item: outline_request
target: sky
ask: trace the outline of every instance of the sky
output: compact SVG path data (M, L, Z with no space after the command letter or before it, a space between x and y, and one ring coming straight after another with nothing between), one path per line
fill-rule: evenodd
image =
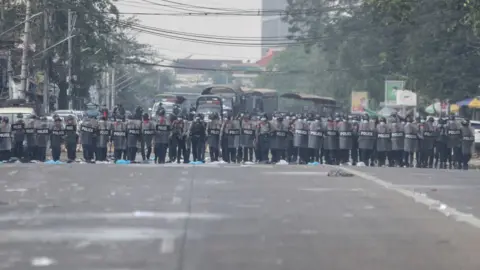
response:
M193 16L184 15L180 16L152 15L134 15L140 20L139 24L152 27L198 34L222 36L223 37L252 37L256 40L252 43L259 43L259 38L261 35L261 16L223 16L219 15ZM228 59L257 61L261 56L261 51L260 47L225 46L209 44L201 44L197 42L179 41L144 33L139 33L137 38L140 42L148 44L152 46L168 59L174 59L183 58L192 55L191 59ZM181 9L188 9L196 11L221 12L226 11L207 10L194 7L181 6L162 0L119 0L116 4L121 13L180 13L184 14L189 12ZM170 0L175 2L204 7L231 9L261 9L261 0Z

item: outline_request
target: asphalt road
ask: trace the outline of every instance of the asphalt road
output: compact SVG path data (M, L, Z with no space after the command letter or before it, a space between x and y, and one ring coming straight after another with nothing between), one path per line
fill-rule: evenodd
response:
M40 267L47 269L93 269L232 270L418 270L480 270L480 220L475 217L480 215L480 175L478 171L448 171L419 169L367 168L347 168L356 175L352 177L330 177L326 174L333 168L320 166L234 166L202 165L198 166L168 165L111 165L89 164L57 165L35 164L2 164L0 170L0 268L22 270Z

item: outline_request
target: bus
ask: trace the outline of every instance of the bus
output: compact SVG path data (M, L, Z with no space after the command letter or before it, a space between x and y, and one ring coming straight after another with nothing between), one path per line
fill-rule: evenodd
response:
M315 112L323 116L329 116L334 114L338 107L336 100L332 98L328 97L323 97L315 95L310 94L298 93L287 93L280 96L283 100L283 102L280 102L280 106L283 111L289 111L297 113L310 112Z
M245 95L244 91L239 87L231 85L213 85L206 88L202 91L201 95L215 95L221 98L223 106L227 110L231 110L234 115L236 115L240 112L245 111L245 99L244 95Z
M160 101L155 102L155 103L152 108L151 116L154 117L161 103L163 108L165 109L166 114L172 114L174 110L175 105L180 106L182 105L185 100L186 99L182 96L171 93L167 93L163 94L160 94L155 97Z
M245 96L245 111L250 113L263 112L269 114L273 114L278 108L278 91L271 89L250 89L244 90Z
M210 115L213 113L218 113L219 117L222 118L224 109L223 104L222 97L214 95L203 95L199 97L198 96L196 103L196 113L200 113L204 114L205 118L205 120L208 120Z

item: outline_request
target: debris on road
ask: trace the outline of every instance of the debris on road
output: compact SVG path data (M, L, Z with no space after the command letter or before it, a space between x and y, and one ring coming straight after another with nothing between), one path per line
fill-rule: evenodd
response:
M36 257L31 260L31 264L32 266L41 267L49 266L57 263L56 262L56 261L50 258L46 257Z
M351 173L347 172L343 170L332 170L328 172L327 176L332 177L352 177L355 176Z

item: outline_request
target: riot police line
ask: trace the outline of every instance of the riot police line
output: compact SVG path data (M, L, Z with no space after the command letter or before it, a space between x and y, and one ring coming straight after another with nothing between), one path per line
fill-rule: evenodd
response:
M91 115L78 126L73 117L62 118L54 116L54 123L48 122L46 117L37 117L33 115L26 120L19 114L15 123L9 124L9 118L3 118L0 130L0 160L5 161L13 157L27 162L37 160L42 162L46 160L47 151L51 151L52 160L59 160L62 147L66 149L68 162L76 161L76 147L79 142L83 150L83 159L87 162L110 160L110 155L114 161L123 159L135 162L139 151L143 161L148 161L153 154L154 163L178 162L176 163L204 162L207 146L210 161L222 161L230 163L251 162L276 163L282 160L296 164L304 164L315 162L335 165L342 164L376 166L438 168L467 168L473 152L474 134L467 119L458 124L454 116L436 121L432 118L403 119L394 114L389 119L364 116L360 119L353 116L338 115L324 119L315 114L274 114L271 120L264 114L257 118L245 113L235 117L230 114L224 116L214 113L209 115L209 121L204 121L204 115L193 112L167 115L161 107L152 120L147 113L126 118L122 113L108 120L106 113L98 119L95 115Z

